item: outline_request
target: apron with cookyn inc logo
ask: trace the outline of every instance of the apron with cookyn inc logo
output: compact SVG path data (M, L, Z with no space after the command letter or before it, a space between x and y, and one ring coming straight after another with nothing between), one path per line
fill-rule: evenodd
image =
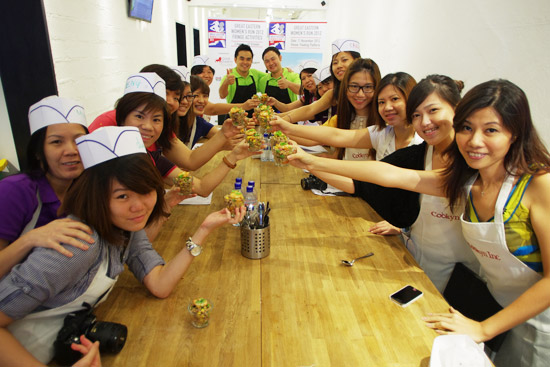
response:
M462 234L461 224L459 215L450 210L447 198L421 194L420 212L415 223L411 226L410 237L405 239L406 247L439 291L443 293L456 263L461 262L473 271L478 274L480 266L465 240ZM428 146L425 161L425 171L432 170L433 146Z
M495 207L494 222L486 222L476 223L465 221L463 214L461 220L463 235L480 263L483 274L487 281L487 285L492 295L505 308L543 277L526 265L510 253L506 242L503 218L503 211L514 183L514 176L508 176L505 180L499 193ZM515 327L509 332L495 359L495 366L531 367L548 366L550 362L550 309L546 309L538 315ZM466 186L466 191L469 196L471 188L477 177L475 174Z
M369 160L369 149L353 148L345 148L344 160L352 160L362 161ZM357 130L367 128L367 116L356 116L354 120L350 123L350 130Z

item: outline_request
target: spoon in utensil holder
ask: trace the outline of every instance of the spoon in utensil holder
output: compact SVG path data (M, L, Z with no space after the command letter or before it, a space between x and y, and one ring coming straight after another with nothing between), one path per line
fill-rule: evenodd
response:
M357 260L369 257L375 255L371 252L366 255L359 257L350 261L346 260L342 260L341 263L347 266L353 266L354 262Z

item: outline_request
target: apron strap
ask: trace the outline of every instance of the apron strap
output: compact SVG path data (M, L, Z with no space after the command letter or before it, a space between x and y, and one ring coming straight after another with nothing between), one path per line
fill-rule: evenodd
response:
M197 117L195 117L190 135L189 140L186 145L190 149L192 149L193 145L194 138L195 138L197 122Z
M37 222L39 218L42 207L42 203L38 187L36 191L36 196L38 203L37 207L35 210L31 219L24 228L20 235L21 236L28 232L36 227Z
M494 219L495 223L503 223L503 212L510 193L513 187L514 181L514 176L510 175L507 175L503 183L501 188L496 202L495 207Z

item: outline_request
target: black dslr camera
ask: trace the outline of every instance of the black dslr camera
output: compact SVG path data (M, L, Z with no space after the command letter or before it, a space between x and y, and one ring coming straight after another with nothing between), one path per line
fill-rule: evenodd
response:
M96 320L96 316L92 314L92 309L90 305L84 304L88 308L81 311L71 313L65 317L63 326L59 332L54 343L55 353L55 360L62 365L72 365L82 357L81 353L70 348L72 343L80 344L80 336L84 335L93 342L100 341L100 353L111 353L115 354L121 351L125 343L127 335L127 327L121 324L109 322L100 322Z
M301 179L301 187L305 190L317 189L322 191L327 189L327 183L326 183L317 177L311 174L310 173L309 177Z

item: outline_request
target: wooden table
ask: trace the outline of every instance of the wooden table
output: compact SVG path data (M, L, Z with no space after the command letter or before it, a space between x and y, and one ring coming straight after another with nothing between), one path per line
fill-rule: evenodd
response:
M222 207L224 195L230 191L236 177L243 177L243 182L254 179L260 187L260 199L271 203L271 255L261 260L249 260L240 254L240 229L227 225L213 232L205 243L203 252L193 263L171 296L165 300L156 299L127 271L122 274L110 296L97 310L98 319L126 324L129 330L128 340L123 350L116 356L103 355L103 366L274 366L428 366L432 343L437 334L423 325L421 317L429 312L447 311L447 304L396 236L384 237L370 234L367 229L380 218L364 201L351 197L321 197L300 188L300 179L308 175L293 167L276 167L270 162L261 162L257 159L247 159L230 172L222 184L214 191L212 204L208 206L178 206L154 243L155 248L166 259L170 259L179 251L207 214ZM209 326L203 329L192 328L187 307L189 299L207 297L214 305ZM407 284L415 286L424 292L424 296L405 309L389 301L389 295ZM374 256L357 262L353 267L344 267L340 260L354 258L372 251ZM223 155L218 155L196 175L200 177L220 161Z

